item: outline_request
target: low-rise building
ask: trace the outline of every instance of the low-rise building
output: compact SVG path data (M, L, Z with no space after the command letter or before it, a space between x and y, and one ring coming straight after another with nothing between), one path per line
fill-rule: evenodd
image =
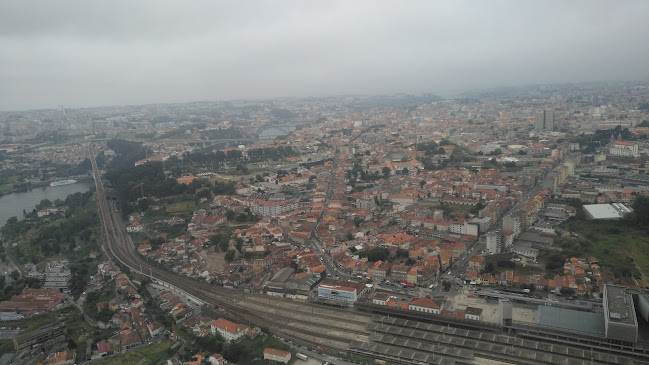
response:
M318 286L317 292L318 294L318 299L344 306L353 306L359 297L367 291L366 285L359 283L346 281L328 280Z
M281 362L287 364L291 359L291 352L285 351L280 350L272 348L265 348L264 351L264 360L267 360L277 362Z
M482 317L483 308L470 307L466 307L465 314L465 318L468 319L481 321Z
M390 294L386 293L377 293L373 296L372 301L373 304L381 305L385 306L387 302L390 298Z
M14 312L24 316L29 317L35 314L46 312L61 308L66 298L65 294L61 293L58 289L33 289L26 286L21 293L21 294L13 296L10 300L6 301L0 302L0 311L5 312Z
M247 334L248 326L242 324L238 324L234 323L222 318L220 318L211 322L211 333L217 333L223 337L227 341L233 341L238 339Z
M70 365L75 363L75 350L73 349L63 351L59 351L49 354L47 358L41 362L37 363L39 365Z
M409 303L408 308L410 310L421 312L437 314L440 314L441 307L435 300L427 298L418 298Z

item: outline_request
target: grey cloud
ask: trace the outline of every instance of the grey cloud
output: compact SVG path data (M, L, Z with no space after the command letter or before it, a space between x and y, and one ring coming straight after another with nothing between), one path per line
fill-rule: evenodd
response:
M642 78L648 75L649 48L647 44L649 2L643 1L523 1L463 1L441 2L417 1L319 1L315 2L121 1L74 2L21 1L0 3L0 110L9 110L57 106L83 106L286 96L309 96L358 93L423 92L519 84Z

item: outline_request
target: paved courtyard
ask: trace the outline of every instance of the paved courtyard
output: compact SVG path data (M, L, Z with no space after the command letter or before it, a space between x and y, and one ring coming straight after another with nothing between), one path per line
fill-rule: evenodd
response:
M463 293L456 293L445 302L444 307L445 309L456 310L465 310L467 306L469 306L483 309L482 320L491 323L498 323L498 303L494 301L487 301L486 299L476 296L472 298L468 296L474 296L469 292L465 292ZM514 305L513 308L513 320L534 323L536 323L536 310L531 308L525 308Z

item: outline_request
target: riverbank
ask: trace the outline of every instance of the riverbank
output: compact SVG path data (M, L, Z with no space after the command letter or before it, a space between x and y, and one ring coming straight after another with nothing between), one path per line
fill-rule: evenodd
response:
M57 186L53 187L49 185L49 181L42 186L37 186L7 194L1 195L0 200L0 226L4 226L8 219L13 216L17 217L19 220L23 218L23 212L31 212L41 201L46 199L53 202L58 199L63 200L69 195L79 192L86 192L94 188L94 181L88 177L73 184Z
M33 189L46 187L50 186L50 183L59 180L51 180L53 181L41 182L35 184L29 183L30 185L23 187L15 188L10 190L4 191L0 191L0 197L11 194L16 193L20 193L27 192ZM64 179L73 179L77 181L77 183L82 182L80 183L94 182L93 177L84 176L80 177L68 177Z

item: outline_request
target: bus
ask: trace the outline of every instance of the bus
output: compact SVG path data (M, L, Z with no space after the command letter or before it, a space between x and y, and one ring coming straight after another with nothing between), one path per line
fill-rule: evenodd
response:
M415 287L415 285L406 281L400 281L401 284L405 287Z
M300 353L296 353L296 357L301 360L303 361L307 361L308 359L309 358L305 355Z

